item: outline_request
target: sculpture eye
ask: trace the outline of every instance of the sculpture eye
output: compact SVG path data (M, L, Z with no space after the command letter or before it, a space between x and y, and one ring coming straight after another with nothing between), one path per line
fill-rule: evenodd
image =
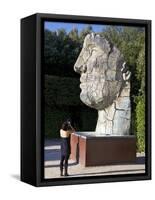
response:
M94 47L93 46L92 51L97 51L96 47Z
M84 53L82 57L83 57L84 62L86 62L89 58L91 54L90 53L88 49L87 49Z

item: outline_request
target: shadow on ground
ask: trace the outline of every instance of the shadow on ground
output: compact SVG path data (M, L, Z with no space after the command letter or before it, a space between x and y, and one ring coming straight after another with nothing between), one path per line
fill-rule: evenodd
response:
M131 170L128 169L126 170L117 170L102 172L104 171L96 172L83 173L75 174L74 174L69 175L73 177L76 176L80 176L85 175L83 176L89 175L93 175L91 176L96 175L104 174L105 175L111 173L111 174L114 173L121 173L119 172L123 173L130 172L135 172L135 169L129 169ZM141 172L142 170L141 169L137 169L136 172Z
M15 179L20 181L20 175L16 174L11 174L11 177Z

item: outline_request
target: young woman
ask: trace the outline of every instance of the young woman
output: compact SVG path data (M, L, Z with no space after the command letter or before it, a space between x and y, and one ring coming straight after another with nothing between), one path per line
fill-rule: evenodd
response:
M65 171L64 175L66 176L70 175L68 173L68 160L71 152L70 141L70 137L71 133L73 133L75 131L73 127L71 125L70 121L67 121L63 123L61 129L60 129L61 145L61 152L60 169L60 176L63 176L63 168L64 166Z

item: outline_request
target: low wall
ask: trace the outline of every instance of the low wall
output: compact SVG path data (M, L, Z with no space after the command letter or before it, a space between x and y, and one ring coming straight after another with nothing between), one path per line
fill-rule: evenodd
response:
M86 166L95 166L111 164L117 164L134 163L136 160L136 137L132 135L126 136L112 136L108 135L104 136L93 136L93 132L85 132L87 133L82 132L78 132L71 135L71 159L80 163L81 165Z

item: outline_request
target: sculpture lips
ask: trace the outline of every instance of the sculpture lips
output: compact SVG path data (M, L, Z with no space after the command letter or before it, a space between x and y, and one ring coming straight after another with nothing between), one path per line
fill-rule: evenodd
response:
M82 84L84 81L83 77L82 76L81 74L80 81Z
M80 85L80 87L81 89L86 88L86 82L82 82Z

